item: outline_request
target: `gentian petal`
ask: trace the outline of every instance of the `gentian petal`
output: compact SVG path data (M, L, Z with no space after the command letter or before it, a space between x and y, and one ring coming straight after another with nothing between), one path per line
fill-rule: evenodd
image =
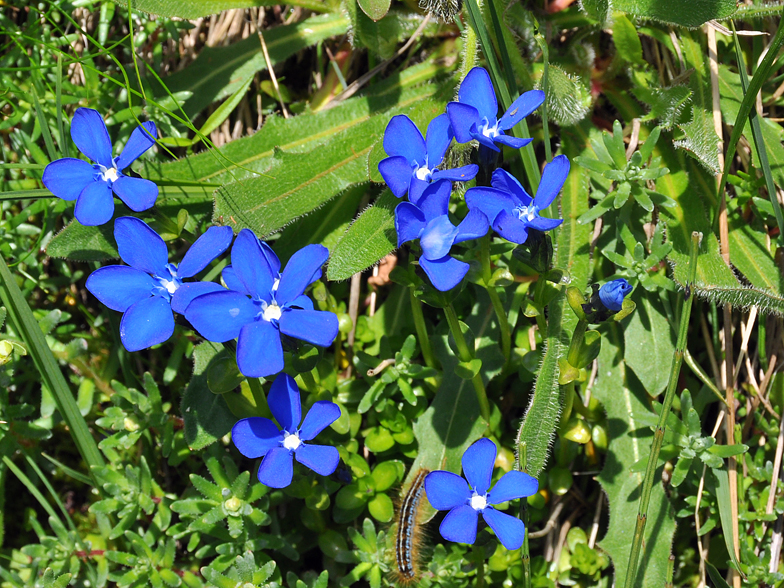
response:
M157 130L154 121L147 121L133 131L121 154L117 159L116 164L117 169L123 170L129 166L135 160L146 151L155 144L154 138L157 138Z
M129 265L153 275L166 276L166 266L168 262L168 254L166 245L159 235L143 221L133 217L121 217L115 220L114 229L114 235L120 256Z
M337 335L339 328L337 316L333 313L328 311L307 310L301 309L293 309L283 312L279 320L280 332L291 337L319 346L324 347L331 345Z
M341 413L340 408L337 404L329 401L317 401L313 405L305 417L300 428L300 439L304 441L309 441L316 437L319 433L338 419Z
M293 457L290 451L280 446L271 449L264 457L259 468L257 477L260 482L272 488L285 488L291 483L293 476Z
M616 312L621 310L625 296L629 294L633 288L625 279L619 278L606 283L599 289L599 296L602 303L610 310Z
M113 167L112 147L109 135L104 120L98 111L93 109L80 107L76 111L72 120L71 129L71 136L78 149L89 158L107 168Z
M269 301L271 289L275 280L278 276L277 272L273 272L265 254L262 250L260 242L253 232L248 229L242 229L236 238L231 251L232 267L237 277L244 284L246 292L257 298Z
M525 535L525 527L523 522L517 518L499 511L491 507L487 507L482 512L482 516L486 523L492 528L499 540L506 549L511 550L519 549L523 543Z
M275 447L279 447L283 440L284 436L278 428L270 419L262 417L250 417L239 420L232 429L232 441L242 455L252 459L262 457Z
M243 326L248 323L253 322L258 312L258 307L245 295L235 291L227 290L202 295L194 299L185 309L185 317L199 334L207 340L215 342L225 342L238 337Z
M507 211L503 209L498 215L493 223L493 229L508 241L519 244L524 243L527 239L528 233L526 223L520 220L518 217L511 214Z
M500 133L493 138L494 143L503 145L515 149L519 149L532 142L532 138L519 138L509 135Z
M277 278L280 273L281 263L278 257L269 245L265 242L259 241L262 254L267 262L273 275Z
M479 114L479 118L486 118L491 122L496 119L498 112L498 106L495 94L489 74L484 68L478 67L474 67L465 77L460 86L458 93L458 101L464 104L468 104L476 108Z
M286 373L282 373L277 376L273 382L268 395L267 400L270 410L277 421L282 428L292 434L296 432L302 419L301 416L301 410L300 391L294 379Z
M158 196L159 192L158 186L150 180L123 175L113 182L112 189L117 196L132 210L136 212L147 210L153 206Z
M303 295L298 297L289 303L289 307L293 308L297 308L307 310L314 310L314 306L312 301L307 295Z
M464 474L469 483L474 491L481 495L486 494L490 486L493 469L497 452L497 448L494 442L486 438L482 438L477 441L467 448L461 459Z
M563 186L569 173L570 167L570 163L568 159L565 155L559 155L544 167L541 180L536 195L534 199L537 209L542 210L548 207L554 200Z
M428 167L432 169L441 163L448 147L454 137L451 126L448 114L444 113L432 119L428 126L426 136L426 147Z
M402 202L395 208L395 226L398 237L397 247L401 247L403 243L419 238L426 225L424 214L419 208L409 202Z
M108 183L99 180L88 184L82 191L77 198L74 214L77 219L82 225L89 226L96 226L101 225L109 221L114 213L114 202L111 188Z
M545 101L545 93L540 90L532 90L524 93L515 100L510 107L498 122L498 128L502 130L507 130L513 127L538 108Z
M413 171L411 166L406 158L401 156L392 156L384 159L379 162L378 169L384 180L392 192L396 197L401 198L405 195L408 190L411 179L413 175Z
M487 216L479 209L469 210L469 212L457 228L457 234L453 243L458 243L473 239L477 239L487 234L489 227Z
M437 510L450 510L459 506L467 504L470 499L472 494L465 479L451 472L438 470L431 472L425 477L425 489L428 500L433 508Z
M208 264L227 250L233 237L233 232L230 226L214 226L207 229L205 233L199 237L187 251L177 269L178 278L191 278L206 268Z
M237 361L240 372L247 377L267 377L278 373L284 368L284 360L280 334L273 324L264 320L258 320L244 325L240 331L237 347Z
M405 115L397 115L392 117L386 128L384 133L383 144L385 152L390 156L403 156L410 164L416 162L422 166L426 157L426 148L425 141L421 133L417 127L409 117Z
M480 121L481 117L477 109L469 104L464 104L457 102L451 102L447 104L446 109L455 138L458 143L467 143L472 140L471 127Z
M448 214L449 201L452 190L452 183L448 180L438 180L428 186L422 196L422 198L418 205L424 214L427 221L430 221L438 217L443 216Z
M477 164L470 164L461 167L443 170L436 170L433 174L433 180L448 179L446 180L455 181L466 182L474 178L478 172L479 168Z
M487 503L493 505L497 505L511 500L534 495L538 490L538 481L530 475L520 471L513 470L506 473L495 485L487 495Z
M418 206L420 205L425 190L430 185L429 181L422 180L416 177L416 175L412 173L408 190L408 198L410 202Z
M512 210L518 205L508 192L494 188L482 187L475 187L467 190L465 194L465 200L467 205L470 210L481 210L491 223L495 219L502 210Z
M448 255L443 258L438 260L429 260L423 257L419 258L419 263L430 279L434 287L442 292L450 290L460 283L468 271L469 265Z
M76 199L79 195L94 179L95 170L92 165L82 160L73 158L62 158L49 163L45 168L42 178L43 184L56 196L64 200L71 201Z
M102 304L115 311L124 312L133 304L151 296L156 283L151 276L144 272L128 266L108 265L95 270L87 279L86 287Z
M432 220L426 225L425 229L420 237L420 245L423 252L421 257L430 260L437 260L442 258L448 254L455 239L458 233L458 229L452 223L447 215L443 215Z
M499 168L493 172L491 183L492 187L509 193L514 199L518 201L514 206L529 206L533 200L517 179L506 171Z
M440 525L439 530L443 538L447 540L460 543L473 544L476 539L478 516L478 512L469 505L462 505L450 511L446 516Z
M500 148L495 144L494 139L487 136L477 131L472 126L471 134L471 138L477 140L480 144L482 146L494 152L500 152Z
M227 265L222 271L221 275L224 282L229 289L245 294L250 296L250 292L247 291L244 284L237 276L232 265Z
M526 221L529 227L541 231L546 231L551 230L556 227L563 223L563 219L553 219L542 217L536 216L532 221Z
M290 259L281 275L277 292L275 298L279 305L283 306L302 295L307 287L314 281L314 277L329 257L329 250L321 244L312 244L306 246L295 253Z
M189 304L197 297L205 294L226 291L220 284L213 282L190 282L179 286L172 296L171 303L171 307L173 311L184 315Z
M168 340L174 332L174 320L169 302L161 296L153 296L133 304L123 315L120 326L120 337L125 348L129 351L136 351L150 347Z
M303 443L294 451L294 455L297 461L315 472L323 476L327 476L333 473L337 467L340 459L338 450L334 447L330 446L316 445L309 445Z

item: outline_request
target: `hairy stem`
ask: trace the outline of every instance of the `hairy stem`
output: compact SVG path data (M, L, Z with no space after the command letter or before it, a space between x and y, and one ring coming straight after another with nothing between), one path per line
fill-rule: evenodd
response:
M412 314L420 346L424 360L427 366L436 369L437 365L430 340L428 335L421 303L416 297L414 293L414 288L409 288L409 295L411 306Z
M506 364L510 361L511 347L511 336L510 327L506 313L497 291L495 287L491 285L492 273L490 258L490 236L489 234L481 239L481 258L483 282L488 293L498 321L501 334L501 346Z
M474 358L474 354L469 348L460 327L460 322L454 309L451 304L444 308L446 314L447 320L458 350L458 356L461 362L469 362ZM483 381L479 371L472 379L476 393L482 418L488 423L490 422L490 407Z

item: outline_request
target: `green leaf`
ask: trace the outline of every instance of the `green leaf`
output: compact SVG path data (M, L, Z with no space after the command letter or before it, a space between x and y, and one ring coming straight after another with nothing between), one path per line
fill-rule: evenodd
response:
M637 515L640 488L644 477L644 468L631 472L632 465L643 459L647 461L650 445L650 429L638 421L638 417L649 414L649 400L645 390L630 372L621 357L621 327L616 323L611 323L599 357L599 369L593 392L605 408L607 414L608 454L615 457L607 461L598 479L607 495L610 517L606 534L599 544L611 557L614 567L616 585L625 578ZM635 586L663 586L667 576L667 564L675 528L675 518L659 478L653 485L648 510L648 523L645 529L643 559Z
M389 10L391 4L391 0L358 0L358 3L363 12L374 21L378 21L384 17Z
M224 349L222 345L205 341L196 347L193 352L194 362L193 376L186 389L182 399L181 411L184 421L184 427L185 437L191 450L199 450L213 443L228 433L237 420L226 404L222 395L213 394L208 387L207 375L215 357Z
M611 8L610 0L582 0L579 4L583 11L591 18L603 25L609 20L612 11Z
M730 250L730 259L733 264L755 288L769 292L771 296L782 298L782 276L767 245L768 237L766 233L757 229L751 224L741 218L736 218L731 221L729 234Z
M589 113L591 102L590 93L579 76L567 74L563 69L553 64L549 64L547 83L547 88L545 88L547 113L555 123L562 126L573 125L582 120Z
M685 27L697 27L710 20L727 18L736 11L736 0L693 0L689 2L683 2L679 0L613 0L612 8L638 17L648 18Z
M656 397L666 389L670 372L661 368L671 362L675 349L675 335L666 316L663 305L657 293L650 293L638 287L633 297L637 307L624 330L625 354L625 361L638 377L650 396ZM640 353L640 349L645 349L645 353Z
M215 101L229 96L242 86L250 75L267 69L258 36L254 34L227 47L204 47L194 62L183 69L163 79L169 91L155 90L158 95L187 91L193 94L181 105L187 115L192 117ZM278 26L264 33L271 64L278 65L297 52L328 38L345 34L349 20L339 14L312 17L294 24Z
M616 14L613 18L612 34L618 56L624 64L637 65L642 65L644 62L642 52L642 46L636 29L631 20L622 14Z
M680 85L663 88L648 88L641 86L637 86L632 89L634 96L650 107L649 113L640 119L643 121L656 120L663 129L670 130L676 125L687 104L692 92L688 87Z
M240 9L261 6L273 6L277 4L272 0L133 0L133 8L148 13L166 17L176 17L188 20L193 20L218 13L225 10ZM331 6L327 3L316 0L291 0L290 5L302 7L315 12L327 12L331 10Z
M711 468L716 485L716 499L726 548L731 560L736 569L741 569L735 554L733 547L733 519L731 502L729 477L728 472L722 469Z
M396 248L397 237L394 222L394 210L400 201L387 188L374 204L363 211L351 225L333 248L327 268L327 278L332 281L349 279L353 274L364 270L376 263Z
M388 115L374 117L307 154L291 154L280 151L275 152L276 165L269 171L269 177L260 177L239 181L220 188L216 193L215 217L233 218L239 228L252 228L260 238L271 234L292 221L322 206L348 187L367 181L367 156L375 142L381 139L389 119ZM427 100L400 111L409 115L416 124L423 127L444 109L444 103Z

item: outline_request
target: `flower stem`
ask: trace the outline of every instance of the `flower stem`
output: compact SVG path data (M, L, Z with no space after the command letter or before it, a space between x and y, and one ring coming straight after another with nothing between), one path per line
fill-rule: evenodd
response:
M668 384L655 432L643 482L639 505L637 520L624 583L624 588L630 588L634 586L647 517L647 511L651 495L659 455L662 445L666 427L666 421L671 409L686 346L690 314L693 300L691 289L696 277L697 261L702 233L692 232L692 239L688 282L686 286L679 326L677 341Z
M268 405L261 382L259 378L247 378L248 383L255 402L257 411L261 415L265 415L270 413Z
M477 582L476 584L477 588L484 588L484 558L485 560L484 547L482 546L474 546L473 550L474 552L474 558L477 571Z
M510 327L506 313L497 291L495 287L491 285L492 273L490 258L490 235L488 234L481 239L481 258L483 282L491 300L499 325L501 336L501 344L504 357L506 363L510 362L511 346L511 336Z
M522 550L523 578L522 588L530 588L531 584L530 554L529 547L529 522L528 503L526 498L520 498L519 517L525 525L525 532ZM526 472L527 456L527 448L525 443L521 443L518 448L518 467L519 471Z
M307 372L300 372L299 376L301 376L306 388L309 392L314 393L318 391L319 387L313 375L312 370Z
M450 304L444 308L449 326L456 344L458 351L458 356L461 362L469 362L474 358L474 354L469 348L460 327L460 322L452 305ZM490 422L490 407L480 370L472 379L476 393L481 415L487 424Z
M427 366L436 369L437 365L430 340L428 335L421 303L416 297L414 293L414 287L409 287L409 296L411 304L412 314L423 357Z

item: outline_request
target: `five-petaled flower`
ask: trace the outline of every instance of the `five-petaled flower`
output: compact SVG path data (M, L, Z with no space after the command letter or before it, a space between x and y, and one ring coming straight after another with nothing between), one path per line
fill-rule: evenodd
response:
M56 196L68 201L76 200L74 215L81 224L91 226L100 225L109 221L114 213L113 191L132 211L138 212L151 208L158 197L158 186L150 180L125 175L121 172L153 145L157 131L154 123L149 121L136 128L119 156L113 158L112 146L106 125L97 110L86 108L78 108L74 115L71 128L71 136L79 151L96 163L91 164L77 158L63 158L52 162L45 168L42 180L45 186Z
M304 293L306 288L321 277L321 268L330 253L321 245L308 245L293 255L282 273L280 261L272 250L258 239L252 231L244 228L237 237L231 251L232 265L223 270L223 279L230 290L205 294L194 299L185 311L186 318L203 337L213 342L224 342L237 338L237 362L241 373L248 377L266 377L280 372L284 366L284 361L281 334L324 347L332 344L338 332L338 317L332 312L314 310L313 303Z
M477 441L466 450L462 458L463 472L468 481L449 471L433 471L425 478L425 490L430 503L436 510L449 510L439 529L442 536L449 541L472 544L476 541L477 521L479 514L493 530L502 544L509 550L517 549L522 545L525 534L525 527L522 520L496 510L493 506L512 500L533 495L538 491L538 481L526 473L514 470L506 473L490 491L492 473L497 451L495 443L485 438Z
M428 126L426 139L407 115L396 115L391 119L386 128L383 141L384 150L390 156L379 162L379 171L395 196L402 198L408 192L409 200L416 204L427 186L438 179L445 179L453 181L467 181L473 179L478 171L478 166L474 164L447 170L438 169L442 162L446 151L453 138L449 119L445 113L433 119Z
M207 282L183 283L183 279L195 276L229 247L233 234L231 227L211 227L191 246L179 265L168 263L167 247L159 235L143 221L132 217L120 217L115 221L114 234L120 256L128 265L110 265L99 268L88 277L85 287L110 309L124 313L120 325L120 338L126 349L136 351L164 342L173 334L175 322L171 311L182 313L193 298L202 294L225 289L217 283Z
M334 472L339 462L339 454L336 447L305 444L340 417L340 407L331 401L316 401L302 422L299 388L293 378L283 372L273 382L267 399L271 412L283 429L278 428L270 419L259 417L246 418L237 422L232 429L232 439L239 452L250 458L263 458L257 474L260 482L272 488L284 488L291 483L293 475L293 458L320 475L327 476Z
M481 237L487 233L489 226L485 214L478 210L471 210L458 226L453 225L448 214L451 185L450 180L438 180L426 188L417 204L406 202L399 203L395 211L395 225L398 237L398 248L405 242L419 238L422 254L418 261L437 290L447 291L458 285L469 269L469 265L452 257L449 253L453 244Z
M550 206L560 191L569 173L570 165L566 155L559 155L545 166L536 196L532 199L518 181L505 170L497 169L492 176L492 187L477 187L467 190L465 197L469 209L482 211L488 218L493 229L508 241L520 244L526 241L529 229L544 231L550 230L562 224L563 219L552 219L539 216L540 212Z
M623 278L619 278L608 282L601 286L599 290L599 296L602 303L608 309L614 312L619 312L622 308L624 298L632 291L633 287Z
M527 91L517 98L501 118L497 119L498 105L489 74L484 68L475 67L467 74L458 91L458 102L447 103L447 113L457 142L466 143L474 139L480 143L480 160L483 147L496 152L500 151L498 145L504 145L514 148L520 148L530 143L532 139L523 139L504 134L539 107L544 101L544 92L537 90Z

